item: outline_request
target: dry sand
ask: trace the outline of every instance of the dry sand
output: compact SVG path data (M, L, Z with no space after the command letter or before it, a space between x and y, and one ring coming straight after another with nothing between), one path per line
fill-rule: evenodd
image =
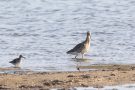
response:
M0 74L0 89L22 89L24 90L31 89L40 90L38 89L44 90L42 89L58 88L62 88L81 87L90 87L88 86L97 87L101 87L101 88L107 85L119 85L124 84L135 83L135 65L95 65L91 66L85 66L79 67L81 71L70 72L38 72L26 71L25 73L19 69L10 68L0 68L0 70L4 71L5 70L19 70L19 73L11 74L6 73ZM95 70L83 71L82 71L84 69L93 69Z

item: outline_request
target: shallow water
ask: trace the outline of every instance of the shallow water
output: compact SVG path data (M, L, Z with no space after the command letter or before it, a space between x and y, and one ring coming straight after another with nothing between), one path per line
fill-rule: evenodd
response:
M0 57L1 64L0 62L0 67L8 67L12 66L8 62L16 57L21 54L27 58L22 60L21 65L22 68L43 71L69 71L76 70L76 64L82 65L101 64L111 64L109 63L118 64L134 64L135 62L134 57L135 59L135 35L134 31L135 27L135 0L33 0L0 0ZM86 36L86 31L91 31L92 35L91 46L90 52L85 55L86 61L79 63L74 60L72 55L67 55L65 52L72 48L78 43L84 40Z
M106 86L102 88L96 88L90 87L86 88L80 87L81 88L76 88L76 90L135 90L135 85L133 84L129 85L131 84L127 85L123 85L115 86ZM71 90L72 90L72 89L71 88Z
M125 85L111 86L106 86L101 88L87 87L81 87L73 88L67 89L70 90L135 90L135 85L133 84L127 84L129 85ZM65 90L63 89L50 89L53 90Z

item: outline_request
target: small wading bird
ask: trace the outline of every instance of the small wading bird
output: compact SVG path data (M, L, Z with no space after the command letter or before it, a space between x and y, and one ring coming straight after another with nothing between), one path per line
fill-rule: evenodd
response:
M79 53L82 54L82 59L84 55L87 51L88 53L89 47L90 49L90 45L91 33L89 32L87 32L87 35L86 40L81 43L77 44L74 48L68 51L67 50L67 54L71 54L75 55L75 57L76 59Z
M24 57L21 55L20 54L19 58L17 58L9 62L10 63L14 65L16 66L14 67L19 67L21 60L21 58L26 58Z

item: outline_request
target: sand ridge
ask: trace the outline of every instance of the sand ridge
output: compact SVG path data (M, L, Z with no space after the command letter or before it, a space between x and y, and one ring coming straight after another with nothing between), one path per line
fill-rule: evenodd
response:
M6 73L0 74L0 89L42 89L59 88L63 88L80 87L90 87L88 86L97 87L103 87L107 85L118 85L131 83L135 83L135 65L93 65L95 66L91 66L79 67L80 69L81 70L85 68L89 69L93 68L97 70L83 71L65 72L32 72L32 71L25 73L20 73L10 74Z

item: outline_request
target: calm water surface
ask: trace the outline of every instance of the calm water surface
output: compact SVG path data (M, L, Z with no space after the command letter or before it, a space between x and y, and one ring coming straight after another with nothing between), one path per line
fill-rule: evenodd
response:
M85 55L86 61L82 61L80 65L103 64L111 64L109 63L118 64L135 64L135 4L135 0L0 0L0 57L1 64L0 62L0 67L8 67L13 66L7 62L17 57L20 53L27 58L23 59L21 65L22 68L44 71L71 71L76 70L76 66L77 62L73 58L74 56L65 54L67 53L65 52L72 48L78 43L79 43L85 39L87 31L91 31L92 35L91 46L90 52Z
M128 84L130 85L126 85L112 86L106 86L102 88L95 88L91 87L85 88L79 87L81 88L76 88L76 90L135 90L135 85L133 84ZM72 89L71 88L71 90L72 90Z
M80 87L76 88L72 88L68 90L135 90L135 85L133 84L128 84L130 85L126 85L112 86L107 86L100 88L86 87L82 87L78 88ZM63 90L61 89L50 89L53 90Z

